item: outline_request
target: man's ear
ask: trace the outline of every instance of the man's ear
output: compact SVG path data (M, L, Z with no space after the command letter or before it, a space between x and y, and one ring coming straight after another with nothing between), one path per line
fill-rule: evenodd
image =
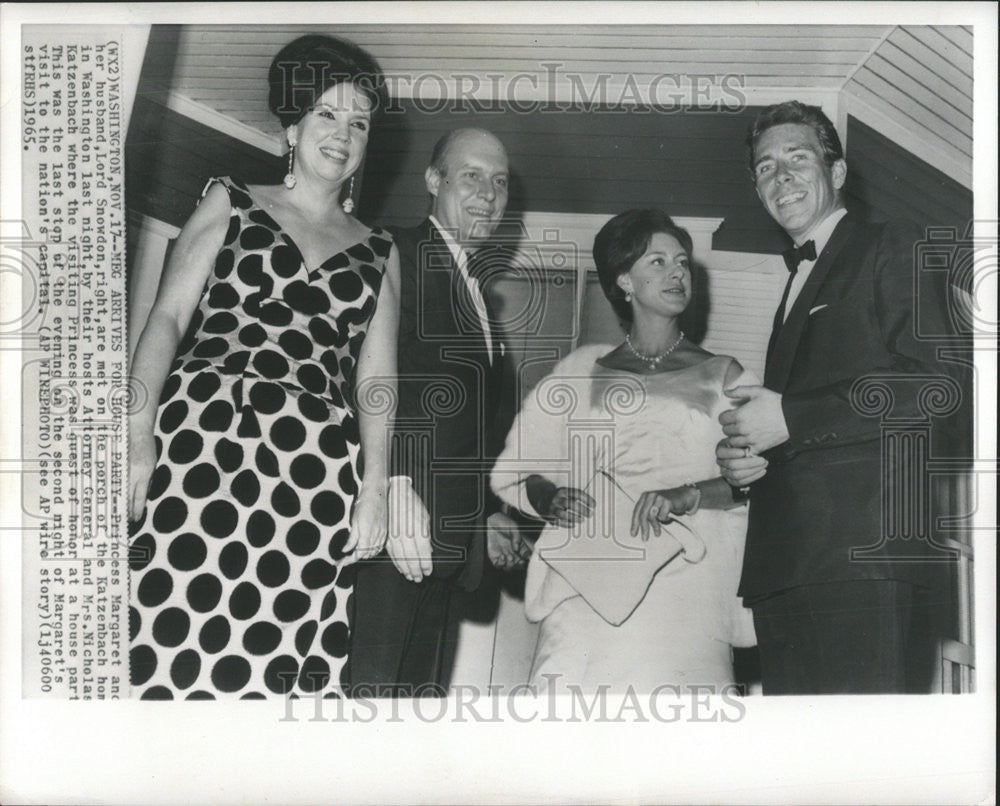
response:
M840 190L845 183L847 172L847 165L845 159L837 159L831 167L831 174L833 186L836 190Z
M442 179L442 176L434 166L428 166L425 171L424 177L427 190L432 196L437 196L439 187Z

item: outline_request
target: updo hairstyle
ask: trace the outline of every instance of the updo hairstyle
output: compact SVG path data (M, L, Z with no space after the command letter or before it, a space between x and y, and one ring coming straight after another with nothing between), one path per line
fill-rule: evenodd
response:
M325 35L304 35L285 45L273 59L269 71L269 110L279 118L282 129L299 122L329 88L345 81L352 83L371 103L372 119L383 112L389 101L383 74L376 60L362 48L348 41Z

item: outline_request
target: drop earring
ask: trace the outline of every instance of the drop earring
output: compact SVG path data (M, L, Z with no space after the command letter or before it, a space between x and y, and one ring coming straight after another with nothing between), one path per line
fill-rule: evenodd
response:
M627 302L631 302L632 300L632 293L630 292L626 292L625 295L625 301Z
M353 211L355 204L353 198L354 180L354 176L352 176L350 181L349 190L347 196L342 203L342 207L345 213L349 214Z
M289 136L288 171L284 178L283 182L286 188L291 189L295 187L297 181L294 172L294 155L296 140L293 136Z

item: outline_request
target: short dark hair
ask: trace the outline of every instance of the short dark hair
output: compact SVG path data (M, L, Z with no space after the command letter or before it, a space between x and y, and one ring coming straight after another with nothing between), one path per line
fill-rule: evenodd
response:
M775 126L789 123L806 125L814 130L821 146L823 159L828 167L835 162L844 158L843 148L838 134L834 125L819 106L812 106L793 100L767 107L760 112L749 128L746 140L751 175L755 177L755 150L757 141L766 130Z
M668 215L657 209L632 209L615 216L602 227L595 238L593 248L593 256L602 289L619 318L627 322L632 322L631 307L625 298L625 293L617 284L617 278L630 270L635 263L646 251L654 234L663 233L674 237L691 259L693 248L692 239L688 232L674 223Z
M388 94L383 73L377 61L364 49L346 40L324 35L304 35L285 45L273 59L269 71L269 110L279 118L282 129L299 122L329 88L343 82L351 83L370 101L372 118L383 112L388 102Z

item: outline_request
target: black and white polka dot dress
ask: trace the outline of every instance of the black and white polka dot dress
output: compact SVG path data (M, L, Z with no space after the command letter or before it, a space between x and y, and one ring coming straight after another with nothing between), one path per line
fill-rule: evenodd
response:
M359 486L359 430L353 406L353 383L359 352L375 307L392 240L380 229L309 272L294 242L254 200L244 184L226 177L214 180L227 188L233 207L225 242L164 387L154 428L158 457L143 519L134 525L130 553L130 657L132 695L147 699L257 698L290 694L339 695L349 644L348 604L354 581L353 556L344 553L353 501Z

